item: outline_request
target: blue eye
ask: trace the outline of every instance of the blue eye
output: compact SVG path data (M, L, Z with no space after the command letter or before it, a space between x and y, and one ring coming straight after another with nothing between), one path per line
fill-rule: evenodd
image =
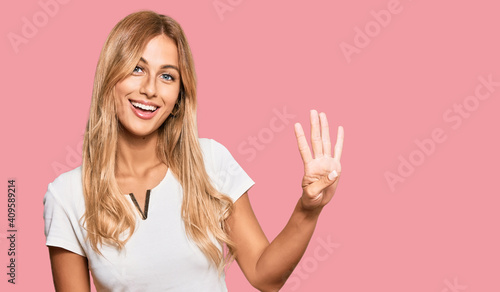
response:
M169 74L165 74L167 73L163 74L162 73L162 78L163 76L165 80L169 81L173 81L175 80L173 76Z
M175 81L175 79L171 74L165 73L163 74L161 74L161 78L162 78L167 81ZM136 66L133 71L133 73L141 73L143 72L143 68L139 66Z

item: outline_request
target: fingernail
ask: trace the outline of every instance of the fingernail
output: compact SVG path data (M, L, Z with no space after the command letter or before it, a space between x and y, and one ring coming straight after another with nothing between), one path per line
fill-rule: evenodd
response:
M332 180L338 176L338 172L337 174L336 170L333 170L328 176L329 179Z

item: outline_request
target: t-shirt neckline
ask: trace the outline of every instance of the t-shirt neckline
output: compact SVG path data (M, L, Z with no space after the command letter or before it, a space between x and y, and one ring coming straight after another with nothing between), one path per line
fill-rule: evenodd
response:
M169 166L165 175L161 181L156 186L151 189L147 189L146 192L146 198L145 203L144 210L142 210L137 201L133 193L126 194L124 194L129 196L129 197L132 201L139 212L143 220L146 220L147 218L149 206L150 198L151 193L160 188L162 185L166 180L170 172L170 168Z
M170 167L169 166L165 175L158 185L157 185L148 191L152 192L159 188L166 180L168 175L169 175L170 171Z
M162 184L166 181L168 176L169 176L170 171L170 167L169 166L165 175L161 181L154 187L151 189L147 189L146 191L154 192L155 190L159 189ZM129 193L125 193L127 194L123 194L125 195L129 195Z

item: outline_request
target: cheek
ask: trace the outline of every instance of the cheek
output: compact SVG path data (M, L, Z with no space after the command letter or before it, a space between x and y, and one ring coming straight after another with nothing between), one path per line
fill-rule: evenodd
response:
M116 113L119 119L125 116L126 110L128 107L128 101L126 97L128 93L129 92L127 87L126 84L120 83L122 84L117 84L114 89L114 101Z
M117 85L116 87L115 85L115 100L118 105L119 105L121 101L124 97L126 93L124 86L122 84L121 86Z
M140 84L138 84L138 80L135 80L129 77L124 80L120 82L115 85L115 89L116 97L119 98L124 98L133 92L137 90L138 90Z
M118 108L128 106L128 96L134 91L134 87L132 83L130 82L124 82L117 84L115 87L115 103Z
M167 108L172 109L174 106L179 96L179 91L178 87L176 88L166 88L161 94L164 103Z

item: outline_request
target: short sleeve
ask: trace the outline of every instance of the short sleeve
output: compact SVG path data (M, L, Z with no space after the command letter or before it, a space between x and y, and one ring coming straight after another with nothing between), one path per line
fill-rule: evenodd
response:
M210 138L212 160L214 164L215 176L215 182L217 187L220 192L229 196L234 202L242 195L250 189L255 183L237 162L226 147L214 140Z
M47 192L44 197L43 201L44 207L44 213L46 244L48 246L53 246L63 248L85 257L86 255L79 241L75 232L75 225L79 222L75 222L75 218L71 218L61 203L57 198L57 194L54 191L52 184L49 184Z

